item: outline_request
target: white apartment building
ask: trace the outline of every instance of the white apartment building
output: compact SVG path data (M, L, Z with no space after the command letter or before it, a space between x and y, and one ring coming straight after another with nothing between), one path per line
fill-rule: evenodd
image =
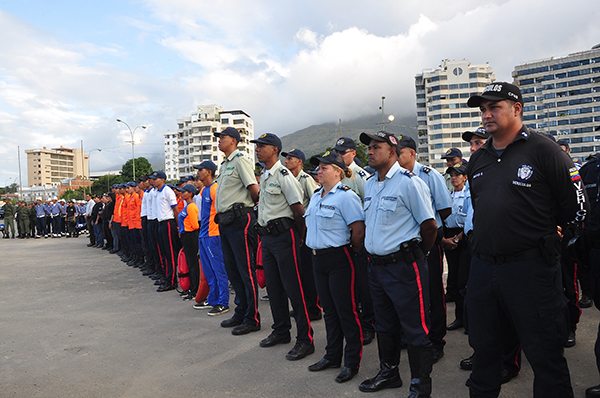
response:
M469 159L469 143L464 142L461 137L464 131L472 131L481 125L480 112L476 109L467 108L467 101L470 96L480 93L484 87L495 80L493 69L489 64L472 65L468 60L455 61L445 60L437 68L423 71L415 77L417 113L418 147L417 157L419 162L430 165L443 173L446 167L446 163L441 157L449 148L456 147L462 150L465 159Z
M178 127L177 131L168 131L163 134L165 138L165 171L168 180L175 180L187 175L196 174L193 166L209 159L219 166L224 159L223 155L218 148L218 140L212 133L224 130L228 127L234 127L240 132L241 140L238 148L254 160L254 146L248 142L254 138L254 123L251 117L242 110L232 110L226 111L220 106L213 104L198 106L196 112L189 116L177 120Z
M572 156L584 160L588 155L600 151L600 45L596 45L591 50L571 54L567 56L528 62L515 66L512 76L516 85L521 89L524 102L523 121L528 127L550 133L557 139L563 139L569 142Z

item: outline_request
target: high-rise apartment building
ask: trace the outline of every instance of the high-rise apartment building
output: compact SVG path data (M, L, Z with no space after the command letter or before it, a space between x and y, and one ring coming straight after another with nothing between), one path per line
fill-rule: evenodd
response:
M217 166L224 160L223 153L218 150L218 139L213 136L214 132L222 131L228 127L235 127L240 133L241 139L238 148L254 160L254 147L249 141L254 138L254 123L250 115L241 110L224 111L220 106L213 104L197 106L197 112L189 116L177 120L178 131L168 131L163 134L165 138L165 172L169 180L178 179L183 176L193 174L197 171L192 167L206 160L212 160Z
M512 75L515 83L521 90L524 102L523 121L528 127L547 132L559 139L566 139L570 144L571 155L582 159L600 150L600 44L590 50L561 57L528 62L515 67Z
M484 87L496 79L492 68L489 64L472 65L468 60L453 61L444 60L438 68L424 71L415 77L417 112L418 148L417 158L419 162L427 164L441 172L446 169L446 162L441 158L448 149L454 147L460 148L467 159L469 158L469 143L464 142L461 137L464 131L472 131L481 125L480 111L468 108L466 102L470 96L480 93Z
M89 179L89 165L88 163L89 155L84 154L81 149L64 148L62 146L59 148L46 149L48 148L26 150L27 160L28 186L42 186L59 184L61 180L73 178L81 175L85 179Z

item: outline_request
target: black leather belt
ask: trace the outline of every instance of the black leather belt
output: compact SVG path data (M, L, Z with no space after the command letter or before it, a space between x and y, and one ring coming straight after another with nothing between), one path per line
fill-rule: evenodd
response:
M496 256L492 256L480 253L473 254L478 258L487 262L494 264L501 264L509 262L518 261L528 260L540 257L542 257L542 254L539 248L533 248L516 254L504 256L500 255Z
M332 253L339 250L346 248L344 247L349 247L346 245L344 246L327 248L323 249L312 249L312 254L316 256L324 255L327 254Z
M402 251L398 251L384 256L372 255L374 254L369 254L371 261L374 265L383 265L392 263L396 263L402 261L406 261L404 253Z

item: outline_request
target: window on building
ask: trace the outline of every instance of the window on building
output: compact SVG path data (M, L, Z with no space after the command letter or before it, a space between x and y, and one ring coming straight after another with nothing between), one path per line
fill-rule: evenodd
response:
M229 119L227 118L223 118L225 119L221 119L221 123L224 124L229 124Z

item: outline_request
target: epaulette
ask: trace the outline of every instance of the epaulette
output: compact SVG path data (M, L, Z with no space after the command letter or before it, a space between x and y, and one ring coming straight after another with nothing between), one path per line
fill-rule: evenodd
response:
M372 174L368 177L367 176L367 180L368 180L374 176L376 174L374 173Z
M242 156L245 155L241 152L240 151L237 155L236 153L236 157Z
M341 184L338 186L338 190L339 189L346 191L350 190L351 188L348 186Z
M299 177L302 178L307 178L311 176L308 174L303 174Z
M429 167L425 166L422 168L423 172L426 172L424 173L428 174L432 171L431 170Z
M358 172L359 176L360 176L364 178L366 176L366 172L363 170L362 170Z
M409 177L414 177L416 176L413 172L406 170L405 169L404 174Z
M316 193L320 191L320 189L321 191L323 187L321 186L317 188L316 188L313 193Z
M281 170L280 168L280 172L283 176L287 176L289 173L288 169L284 168L282 168Z

